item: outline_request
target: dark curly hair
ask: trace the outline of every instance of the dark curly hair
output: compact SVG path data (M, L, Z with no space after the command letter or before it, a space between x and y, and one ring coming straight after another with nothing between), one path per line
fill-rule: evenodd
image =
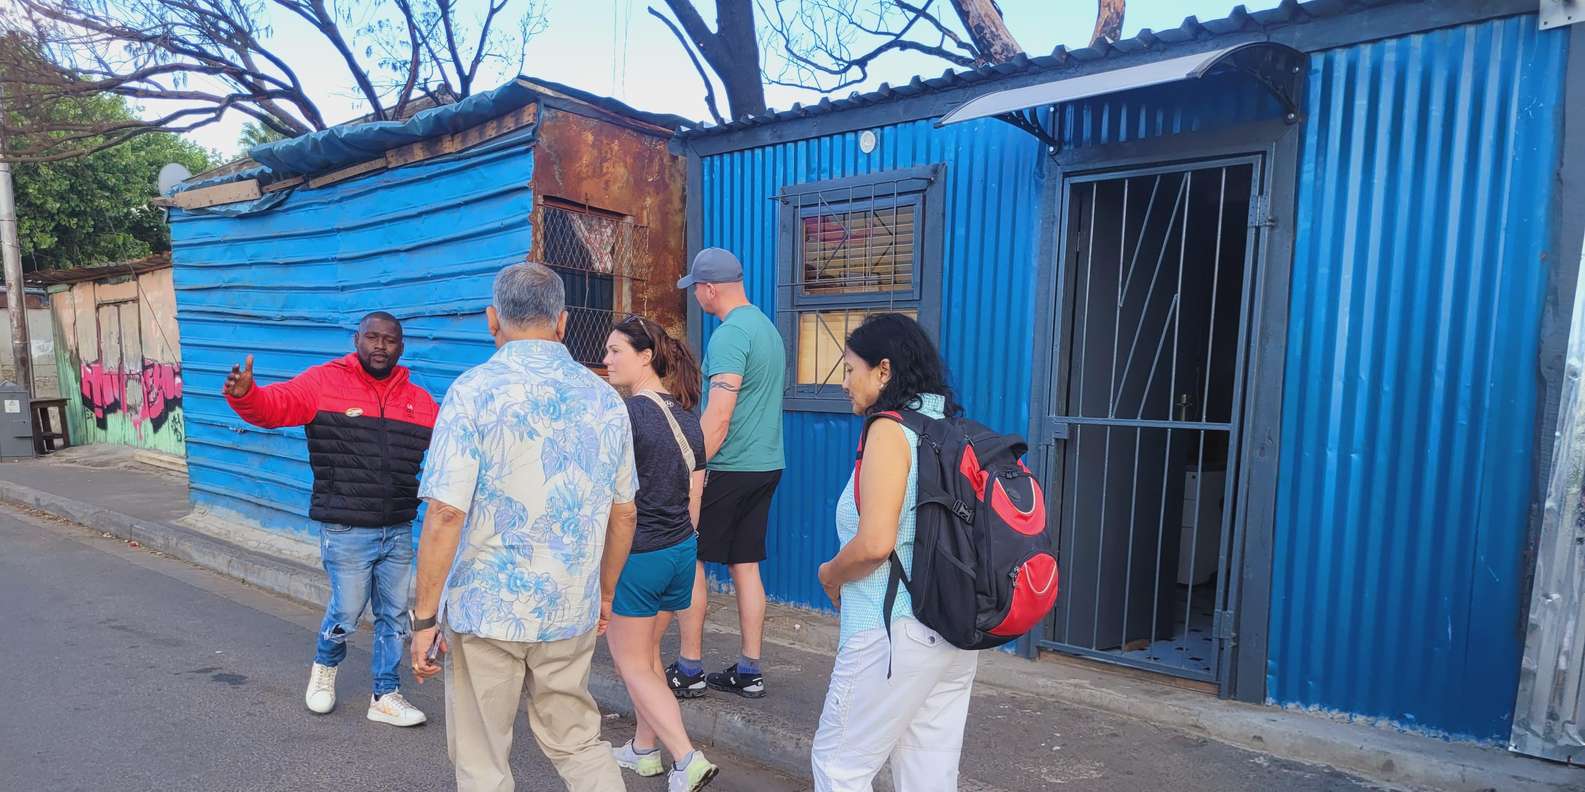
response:
M946 401L946 414L950 416L960 415L961 409L948 382L946 367L936 347L924 330L914 319L899 313L870 314L846 339L846 348L873 367L885 360L890 360L891 376L874 404L867 409L868 414L913 408L921 396L928 394L941 395Z

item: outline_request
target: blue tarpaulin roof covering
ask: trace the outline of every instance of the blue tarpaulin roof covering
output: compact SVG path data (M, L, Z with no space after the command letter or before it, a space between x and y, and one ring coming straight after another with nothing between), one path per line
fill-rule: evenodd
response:
M433 137L459 132L516 110L534 101L538 94L525 83L516 80L489 92L471 96L453 104L426 109L403 121L378 121L334 127L294 138L251 148L250 156L278 178L329 171L382 156L387 150Z
M416 142L465 130L510 113L543 98L564 98L633 120L672 131L694 123L683 117L640 111L618 101L545 80L521 77L489 92L473 95L452 104L429 108L400 121L374 121L346 124L255 147L248 152L257 166L186 182L175 189L179 191L254 178L266 183L297 176L324 173L380 157L388 150Z

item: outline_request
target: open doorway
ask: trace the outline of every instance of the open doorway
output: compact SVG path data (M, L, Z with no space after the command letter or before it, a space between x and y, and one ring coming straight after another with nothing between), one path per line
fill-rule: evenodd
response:
M1222 665L1229 536L1236 508L1237 442L1250 299L1251 205L1259 179L1259 159L1242 159L1069 179L1066 185L1065 256L1053 413L1066 438L1056 447L1053 488L1061 493L1056 528L1065 582L1042 646L1205 681L1218 681Z

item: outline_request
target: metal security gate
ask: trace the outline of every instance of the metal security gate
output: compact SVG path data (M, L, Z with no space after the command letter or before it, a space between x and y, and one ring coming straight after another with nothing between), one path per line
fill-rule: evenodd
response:
M1212 683L1225 680L1236 582L1229 556L1234 541L1239 441L1255 264L1261 157L1246 157L1159 168L1071 177L1065 181L1054 376L1048 432L1057 439L1048 459L1064 585L1040 646Z

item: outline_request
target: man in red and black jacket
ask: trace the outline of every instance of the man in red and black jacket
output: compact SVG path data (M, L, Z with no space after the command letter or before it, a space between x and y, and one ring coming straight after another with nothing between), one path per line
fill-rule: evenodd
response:
M241 418L260 427L304 426L314 479L309 516L320 523L321 557L332 587L304 702L311 711L324 715L334 707L336 669L346 655L346 642L366 606L373 605L373 689L367 719L404 727L424 723L425 715L399 695L399 669L409 628L408 602L414 561L411 525L417 515L419 474L439 407L429 394L410 381L408 368L397 365L404 348L402 325L391 313L377 312L364 316L354 337L355 353L306 370L286 383L255 387L252 356L231 371L224 388L227 401Z

